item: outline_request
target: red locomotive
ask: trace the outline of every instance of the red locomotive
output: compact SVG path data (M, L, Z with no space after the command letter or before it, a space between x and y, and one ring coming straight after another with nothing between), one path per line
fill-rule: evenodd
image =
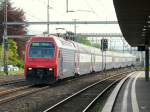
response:
M27 80L28 81L34 83L47 83L55 81L57 78L58 71L57 69L57 65L58 51L59 49L56 44L53 38L36 37L32 37L27 43L26 47L25 64L25 76Z

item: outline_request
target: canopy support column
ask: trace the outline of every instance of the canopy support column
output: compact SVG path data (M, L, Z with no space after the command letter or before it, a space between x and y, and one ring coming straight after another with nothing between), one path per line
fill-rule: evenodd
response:
M146 46L145 53L145 80L148 81L149 81L149 47Z

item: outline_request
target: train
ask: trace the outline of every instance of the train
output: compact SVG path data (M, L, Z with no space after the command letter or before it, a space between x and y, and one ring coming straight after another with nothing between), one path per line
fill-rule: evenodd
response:
M104 69L108 69L124 67L134 65L136 64L136 56L133 55L128 53L123 53L111 51L103 51L103 53L100 49L82 44L71 40L67 40L63 38L52 35L46 37L42 36L34 36L30 38L26 44L25 55L25 59L24 72L26 80L30 83L37 84L46 84L53 83L61 79L62 79L75 76L79 76L84 74L88 74L88 73L101 71Z

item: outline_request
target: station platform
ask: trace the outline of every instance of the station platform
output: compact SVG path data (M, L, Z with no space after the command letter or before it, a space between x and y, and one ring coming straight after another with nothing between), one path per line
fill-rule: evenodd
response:
M145 75L144 71L137 71L135 72L134 72L132 76L129 77L122 86L120 90L118 95L117 96L114 104L112 109L113 111L111 112L150 112L150 81L145 81Z

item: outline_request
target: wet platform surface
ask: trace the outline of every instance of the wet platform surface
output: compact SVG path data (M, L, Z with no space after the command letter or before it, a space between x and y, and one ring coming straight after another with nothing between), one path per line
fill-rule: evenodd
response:
M120 91L115 104L113 110L113 112L150 112L150 81L148 82L145 81L145 76L144 71L138 71L134 73L134 75L129 78L122 87Z

